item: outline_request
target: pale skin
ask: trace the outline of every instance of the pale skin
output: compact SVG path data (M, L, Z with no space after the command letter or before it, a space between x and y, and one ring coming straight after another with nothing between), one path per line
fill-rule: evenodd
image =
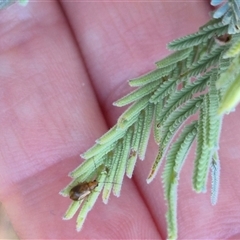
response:
M170 2L166 1L152 2L70 2L40 1L31 3L24 8L16 5L0 12L0 81L1 85L0 116L0 145L1 149L0 164L0 200L3 204L19 237L23 239L105 239L165 239L167 235L165 219L166 205L163 198L160 172L150 186L145 183L157 149L153 141L149 145L148 153L144 162L138 163L132 180L125 180L120 199L112 196L107 207L100 200L89 215L81 233L75 231L75 218L69 221L63 221L62 217L71 201L57 193L71 181L67 174L80 164L79 154L85 151L111 126L116 122L123 109L112 106L112 102L131 91L126 81L154 69L154 62L167 55L166 44L173 39L195 31L208 21L209 1ZM240 111L224 118L224 127L222 135L220 155L222 162L220 197L217 206L211 207L209 191L205 194L196 194L190 190L194 156L192 152L181 175L178 194L179 198L178 218L179 222L179 239L213 239L240 238L239 144L240 140L238 122Z

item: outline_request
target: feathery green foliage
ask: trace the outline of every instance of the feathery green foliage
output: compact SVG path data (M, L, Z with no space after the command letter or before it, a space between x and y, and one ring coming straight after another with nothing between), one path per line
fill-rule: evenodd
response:
M168 239L173 239L177 238L177 189L179 174L181 170L183 163L187 156L189 150L192 144L197 132L197 121L194 121L189 125L185 127L178 139L172 146L168 153L165 166L163 173L164 195L166 200L168 204L168 210L166 215L168 226Z
M77 220L77 229L80 230L88 213L92 208L102 189L103 202L107 204L111 191L116 196L120 196L120 191L125 173L131 179L137 159L144 160L151 129L153 128L155 142L159 147L158 154L151 168L147 181L149 183L154 179L161 164L166 156L166 162L163 173L164 194L168 207L166 216L168 228L168 238L177 239L177 188L180 172L196 136L197 142L193 173L193 189L197 192L204 192L207 188L207 181L211 170L212 178L212 194L211 203L216 205L220 180L220 160L218 156L219 142L223 115L232 110L240 100L240 30L240 17L239 2L235 0L230 0L224 3L220 0L212 0L212 5L216 6L222 4L219 8L212 13L213 19L200 28L198 32L175 40L169 44L167 48L176 51L164 59L156 63L156 69L144 75L129 81L130 86L137 87L137 89L115 102L114 105L119 107L132 104L119 118L115 126L97 140L95 145L80 156L86 160L76 169L69 174L74 180L60 192L64 196L68 196L71 189L79 183L92 181L96 179L99 183L98 187L90 192L85 198L71 204L64 218L70 220L80 207L80 210Z

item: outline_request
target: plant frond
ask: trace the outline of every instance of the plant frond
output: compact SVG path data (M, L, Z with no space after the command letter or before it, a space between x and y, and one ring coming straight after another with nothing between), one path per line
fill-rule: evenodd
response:
M140 142L139 145L138 153L139 155L139 159L143 160L145 158L145 154L147 149L147 146L150 135L152 122L154 110L154 105L150 103L144 112L144 120L143 125Z
M183 163L187 156L191 146L195 138L197 131L196 127L197 125L197 121L196 121L187 126L185 128L177 140L172 146L167 157L165 167L162 175L164 188L165 198L168 204L168 210L166 215L168 227L168 239L177 239L177 188L178 184L179 176Z
M162 124L162 131L166 133L170 131L173 132L173 129L175 129L176 125L181 125L187 118L195 113L200 108L202 101L203 96L199 96L192 99L189 99L185 104L175 111L170 114L168 118L166 118L164 122L160 123ZM163 134L161 143L163 143L164 139L166 135L164 135Z
M211 203L212 205L216 205L218 198L219 189L220 181L220 162L218 154L218 152L216 151L213 156L210 168L211 168L211 180L212 178L211 185Z
M160 101L165 97L175 90L177 86L178 83L179 82L174 79L169 79L165 81L159 86L159 87L152 95L149 100L150 103L155 103L155 104Z
M89 180L85 177L87 176L86 173L87 172L91 171L91 169L97 169L102 167L100 166L104 163L105 159L104 154L102 154L100 158L99 157L97 162L95 162L95 156L88 159L88 161L84 161L80 166L71 172L69 174L70 177L75 179L78 178L79 178L79 181L84 181ZM116 146L116 142L115 142L112 147L110 151L107 152L113 151L111 150Z
M162 134L159 146L159 149L158 154L153 164L147 179L148 184L149 183L153 180L156 175L158 168L159 170L160 164L161 164L166 152L171 141L179 128L188 117L194 114L198 110L201 105L202 101L202 97L200 96L186 102L186 104L176 111L172 113L165 123L161 123L162 125L160 130Z
M131 148L131 143L133 131L132 128L130 128L127 133L125 138L123 140L123 148L121 152L121 159L119 159L119 163L116 171L113 183L114 183L113 188L113 194L118 197L120 196L120 193L124 177L126 171L127 161L128 160Z
M77 218L77 222L76 227L77 231L79 231L81 230L86 218L87 218L88 213L90 212L94 205L97 199L100 194L104 184L104 181L106 177L106 176L102 174L98 176L97 180L99 184L98 185L96 189L85 199L84 200L82 204Z
M204 98L202 107L200 111L199 124L198 136L197 147L197 153L195 161L194 170L193 183L194 189L198 192L204 191L202 190L206 188L206 183L209 169L212 157L214 153L218 147L218 141L219 137L218 133L220 132L221 124L221 117L218 116L217 113L219 102L218 93L215 84L217 77L217 73L218 72L214 71L211 77L209 93L205 95Z
M151 99L151 95L148 95L140 99L130 106L119 118L117 124L118 128L123 129L123 128L127 128L129 127L129 123L134 121L135 122L136 122L139 115L142 110L147 107L147 106L149 102L150 97ZM130 125L132 125L131 123Z
M139 146L141 138L143 126L144 126L144 112L142 111L139 116L139 118L137 122L135 123L134 128L134 132L132 142L132 149L134 152L138 152L139 150Z
M138 100L147 95L148 95L156 90L161 83L161 81L156 81L147 84L141 87L127 95L120 99L116 101L113 105L120 107L127 105Z
M209 91L207 99L208 103L207 114L207 130L207 144L210 149L213 149L215 146L216 148L216 133L218 133L218 130L220 118L217 114L217 112L219 105L219 101L218 92L215 85L217 78L217 71L213 71L212 75L211 76Z
M116 173L118 169L118 165L120 164L122 154L123 146L123 140L119 140L119 142L116 147L112 156L112 158L108 159L108 163L109 167L107 165L107 175L106 177L102 195L103 202L106 204L108 203L108 200L114 184L116 182L114 181ZM120 184L120 182L116 183L119 184ZM113 160L114 158L114 162Z
M171 94L166 103L160 115L160 117L159 121L161 121L165 122L169 115L188 100L192 98L194 93L196 93L204 91L206 88L213 70L212 70L207 73L195 81L191 83L186 84L180 91L176 91L172 94Z
M143 85L156 81L161 81L161 78L166 76L168 75L175 69L176 65L172 64L174 65L170 65L163 68L157 69L146 74L140 77L133 79L129 80L129 85L133 87L143 86Z
M199 122L198 132L197 139L197 146L196 157L194 161L194 167L193 184L193 188L194 188L196 192L202 192L205 188L205 183L206 177L210 163L210 161L212 153L207 144L207 137L208 139L207 132L207 119L208 121L207 114L208 110L207 109L208 106L207 101L207 96L205 95L203 99L203 105L200 111Z
M162 130L161 128L162 134L160 144L161 152L165 153L171 141L180 127L191 115L195 114L200 107L202 103L202 96L200 96L193 99L187 101L186 104L176 111L172 113L166 121L162 123Z
M128 161L127 159L126 174L128 178L132 178L133 173L137 160L138 156L136 152L135 151L131 151L130 154Z
M154 121L154 129L153 127L154 133L154 137L155 141L159 146L161 133L160 128L160 124L161 124L160 120L161 112L163 108L163 101L159 101L156 105L155 103Z
M207 71L209 68L210 67L218 64L222 52L226 47L224 46L222 46L215 49L215 50L210 53L206 53L200 58L198 62L192 64L192 66L189 71L184 74L183 77L187 77L188 78L194 76L196 76L203 72Z
M186 36L173 41L168 44L168 48L171 50L181 50L189 48L195 46L200 45L204 42L205 42L209 39L214 36L219 36L224 34L227 33L228 26L225 26L220 20L218 21L213 21L208 24L201 29L200 30L199 32L192 34Z
M72 218L76 213L80 207L83 201L84 200L79 200L81 201L73 201L70 205L65 214L63 217L63 220L68 220Z
M183 162L186 158L189 149L196 135L197 131L197 121L195 121L185 127L176 141L172 146L170 149L166 159L166 163L164 169L162 177L163 180L164 192L165 199L168 200L170 199L170 189L171 185L176 183L178 179L178 175L180 172Z
M198 32L202 34L204 34L208 33L209 34L209 38L210 37L214 36L212 35L213 29L215 32L215 36L219 36L218 33L217 35L215 30L223 29L221 28L225 27L223 23L219 20L217 19L213 19L211 20L207 23L201 27L200 27ZM222 35L221 33L220 35Z
M159 68L163 68L168 66L171 65L177 64L178 62L183 60L187 58L191 52L193 50L190 48L182 50L181 50L173 53L162 60L157 62L156 63L157 67Z
M206 39L206 38L205 34L195 33L190 35L189 35L175 40L169 43L168 46L169 50L181 50L196 46L205 41ZM208 35L207 38L208 40Z
M194 46L192 49L192 50L189 55L186 62L186 67L189 68L190 68L194 61L195 61L196 57L196 56L198 52L199 47L198 46Z
M117 140L123 137L125 133L125 132L118 129L116 125L109 130L103 135L98 139L96 141L97 144L102 145L106 144L107 143L112 141L113 140Z
M96 144L87 151L85 153L81 154L81 157L84 159L89 159L93 157L98 155L98 156L100 160L100 155L102 156L106 154L112 150L115 146L115 144L114 143L108 142L108 143L103 145L101 144L96 143L98 144Z
M108 203L110 195L120 196L124 175L131 178L138 159L144 160L151 130L152 127L155 141L159 147L158 152L147 179L148 184L153 180L165 157L166 161L163 174L164 195L168 205L168 210L166 215L168 226L168 238L177 238L177 188L181 169L196 136L197 139L196 155L192 180L193 188L196 192L202 192L206 190L208 176L211 170L212 182L212 190L211 203L216 205L220 179L220 163L218 155L219 143L223 115L232 110L240 100L240 8L240 3L236 0L228 0L226 4L219 0L211 0L212 5L222 5L211 14L214 18L200 28L198 32L175 40L169 44L168 48L176 51L163 60L156 62L156 69L140 77L129 80L130 86L137 87L134 91L123 97L114 103L115 106L131 105L119 118L115 126L97 140L94 145L80 156L86 160L69 175L73 180L59 193L68 198L73 188L82 183L98 182L98 186L82 199L71 204L64 217L66 220L72 218L80 208L77 220L77 230L81 229L88 213L92 208L101 192L103 202ZM186 123L193 114L196 121ZM176 134L180 135L175 140ZM183 131L179 131L183 126Z

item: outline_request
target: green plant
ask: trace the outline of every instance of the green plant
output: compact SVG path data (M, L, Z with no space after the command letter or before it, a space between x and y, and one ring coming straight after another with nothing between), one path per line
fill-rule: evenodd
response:
M103 201L107 204L111 191L119 197L124 174L131 178L137 158L144 159L151 129L153 126L155 142L159 145L159 150L147 180L149 184L156 175L162 161L166 157L163 175L164 194L168 205L167 218L169 238L177 238L177 189L179 174L189 151L195 139L197 140L196 154L193 178L193 187L196 192L205 192L209 170L212 175L212 204L216 204L217 200L220 171L220 162L218 156L218 145L223 114L227 113L235 107L239 100L239 48L240 42L239 37L240 17L238 1L230 1L223 3L213 14L213 19L200 28L198 32L176 40L170 43L168 47L175 52L163 60L156 63L157 69L143 76L129 81L130 85L139 88L113 104L120 107L132 104L119 118L117 124L99 139L96 144L81 156L86 160L76 169L69 174L74 180L60 193L64 196L68 196L71 189L79 183L90 182L95 179L100 182L95 191L89 191L86 198L73 202L63 218L70 219L81 206L77 221L77 229L80 230L88 214L103 189ZM212 5L218 5L223 1L212 1Z

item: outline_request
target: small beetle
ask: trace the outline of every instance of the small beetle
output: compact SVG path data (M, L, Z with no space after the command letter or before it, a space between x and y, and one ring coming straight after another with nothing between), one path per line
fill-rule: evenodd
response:
M69 193L70 199L75 200L73 201L78 201L83 199L91 193L98 185L98 184L97 180L92 180L94 181L80 183L72 188Z

